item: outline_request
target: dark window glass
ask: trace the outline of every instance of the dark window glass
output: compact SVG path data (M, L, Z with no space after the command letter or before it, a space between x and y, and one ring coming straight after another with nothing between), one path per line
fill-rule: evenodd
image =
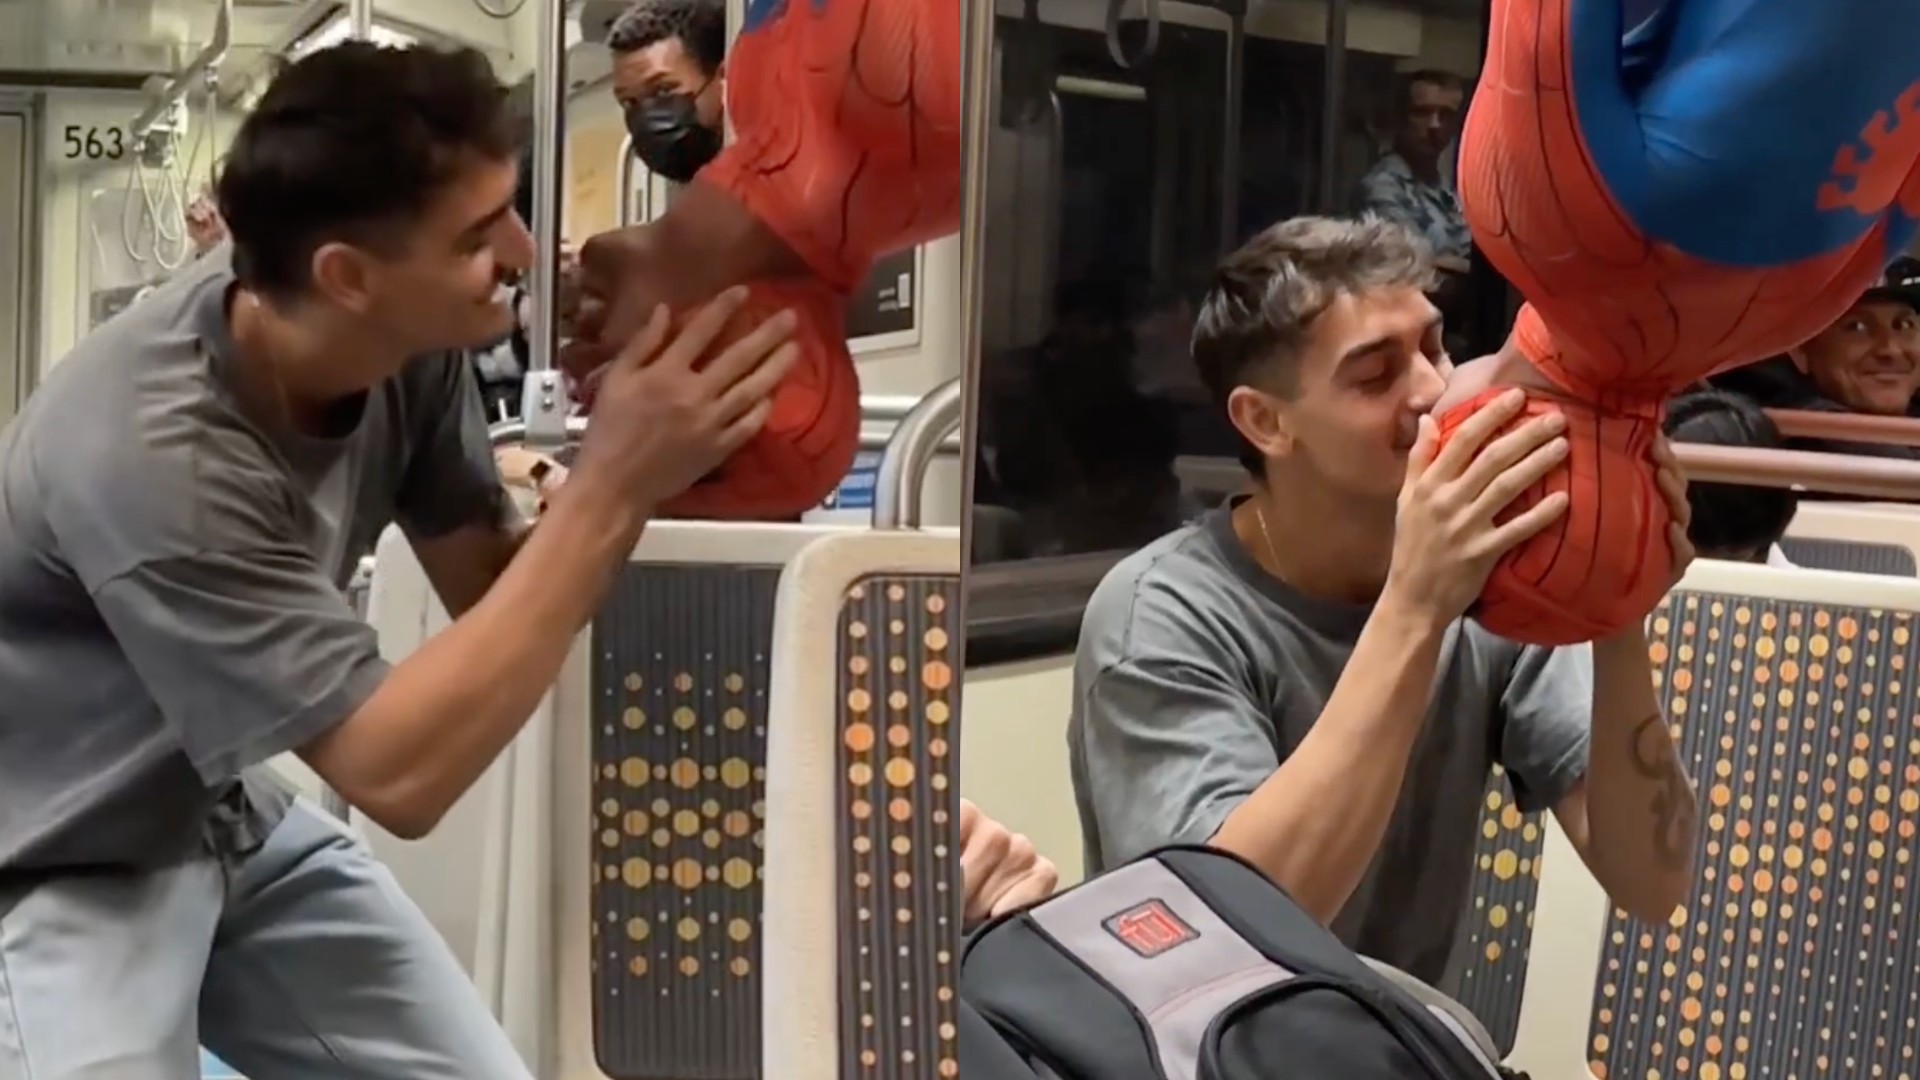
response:
M1181 523L1237 482L1236 436L1195 375L1187 349L1194 305L1224 250L1274 222L1303 213L1356 213L1393 184L1362 182L1400 147L1438 142L1437 178L1398 189L1432 196L1398 210L1443 242L1458 225L1434 218L1450 196L1453 143L1485 41L1485 0L1435 0L1395 7L1335 3L1335 16L1307 4L1254 4L1237 33L1229 12L1192 3L1160 3L1158 35L1150 35L1135 0L1110 36L1104 2L1003 0L996 23L994 121L987 152L986 281L972 557L975 565L1134 549ZM1499 342L1511 317L1507 289L1463 244L1459 272L1443 301L1457 358L1477 356ZM1457 99L1409 92L1410 73L1441 71L1459 80Z

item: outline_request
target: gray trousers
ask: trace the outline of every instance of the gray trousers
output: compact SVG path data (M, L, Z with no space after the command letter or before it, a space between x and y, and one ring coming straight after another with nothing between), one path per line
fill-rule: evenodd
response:
M173 869L137 876L79 877L43 884L22 895L0 895L0 1080L197 1080L201 1043L252 1080L531 1080L531 1075L447 947L386 869L339 822L300 800L257 852L230 865L210 856Z

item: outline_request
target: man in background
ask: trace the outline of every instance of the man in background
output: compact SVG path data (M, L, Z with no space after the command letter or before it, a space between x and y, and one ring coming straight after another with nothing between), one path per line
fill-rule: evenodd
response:
M612 25L607 44L613 55L613 86L638 158L653 172L675 183L686 183L721 150L724 128L724 61L727 42L726 13L722 0L640 0Z
M1798 508L1798 495L1792 489L1704 482L1688 484L1687 495L1691 511L1688 535L1700 557L1781 566L1793 566L1779 546ZM1780 449L1785 443L1776 425L1760 407L1742 395L1711 389L1696 389L1670 400L1662 428L1671 442L1755 449Z
M1464 81L1447 72L1423 70L1405 76L1391 148L1357 184L1355 211L1372 213L1406 225L1425 239L1433 252L1435 268L1445 275L1464 274L1469 267L1471 240L1457 194L1441 172L1442 155L1458 135L1465 96Z
M1786 356L1729 372L1712 380L1717 387L1745 394L1764 408L1807 410L1885 416L1920 416L1915 394L1920 392L1920 260L1904 256L1838 320ZM1920 457L1920 450L1904 446L1799 438L1788 440L1790 448L1904 458Z

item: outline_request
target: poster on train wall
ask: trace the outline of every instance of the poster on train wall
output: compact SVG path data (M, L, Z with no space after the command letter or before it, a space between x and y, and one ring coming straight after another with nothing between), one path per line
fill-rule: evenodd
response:
M856 454L854 462L840 484L818 508L803 515L802 520L805 524L871 525L876 502L877 483L882 453L877 450L862 450Z
M849 300L846 327L850 350L855 354L913 347L919 345L918 290L923 264L923 248L916 247L878 259L867 278Z
M629 197L619 190L618 177L624 131L616 126L602 124L579 129L569 135L567 148L568 186L562 209L562 230L564 237L577 247L590 237L618 226L622 198Z

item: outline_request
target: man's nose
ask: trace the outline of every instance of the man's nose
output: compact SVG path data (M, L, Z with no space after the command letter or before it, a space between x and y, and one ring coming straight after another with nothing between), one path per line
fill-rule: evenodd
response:
M535 241L528 227L516 213L508 216L501 224L504 234L496 245L496 256L502 264L516 271L530 270L534 259Z
M1869 352L1870 359L1881 362L1905 362L1912 358L1912 353L1906 341L1896 334L1888 333L1876 334Z
M1429 412L1445 391L1447 384L1446 375L1439 365L1423 356L1416 361L1412 375L1412 389L1409 401L1409 407L1420 413Z

